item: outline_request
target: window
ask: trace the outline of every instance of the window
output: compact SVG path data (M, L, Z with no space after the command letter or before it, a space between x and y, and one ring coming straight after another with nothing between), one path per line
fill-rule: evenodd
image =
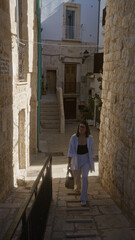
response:
M71 10L68 10L67 8L66 13L66 39L74 39L75 37L75 11Z
M22 0L18 0L18 15L19 25L18 23L19 27L19 39L22 39Z
M17 22L18 30L17 34L18 42L18 73L19 81L24 81L25 77L25 45L22 41L23 37L23 2L22 0L18 0L17 5L18 3Z
M63 39L68 40L75 40L80 41L80 5L78 4L74 4L64 3L63 14Z
M99 73L103 72L103 53L95 53L94 56L94 73Z
M106 6L103 10L102 25L103 26L105 26L106 18Z

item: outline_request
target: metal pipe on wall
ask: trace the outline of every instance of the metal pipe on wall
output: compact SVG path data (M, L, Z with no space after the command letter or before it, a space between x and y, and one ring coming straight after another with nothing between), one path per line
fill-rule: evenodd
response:
M42 62L41 57L41 0L37 0L37 18L38 34L38 42L37 40L38 44L38 79L37 96L38 101L37 118L37 145L38 151L40 151L39 147L39 143L40 127L40 108L41 92L41 60Z
M98 2L98 23L97 36L97 52L98 54L99 46L99 33L100 19L100 8L101 0L98 0L99 4Z

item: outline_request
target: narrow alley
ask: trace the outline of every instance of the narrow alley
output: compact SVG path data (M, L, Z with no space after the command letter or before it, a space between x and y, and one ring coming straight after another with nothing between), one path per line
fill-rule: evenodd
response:
M0 148L0 240L64 240L68 239L81 240L135 240L135 0L41 0L0 0ZM83 180L81 197L74 190L70 190L65 187L65 181L68 167L74 163L74 170L82 169ZM78 173L74 171L74 187L80 191L80 181L77 181ZM70 146L72 150L68 152L70 138L77 130L78 125L77 136L73 136ZM88 125L90 129L93 140L90 135ZM87 196L87 184L88 186L88 199ZM90 168L92 172L88 172Z
M40 138L40 150L43 152L33 156L32 163L27 172L27 185L20 187L20 190L11 194L5 203L0 204L1 217L5 215L4 224L5 222L5 228L8 227L21 203L28 195L32 185L43 165L46 157L50 154L52 154L52 167L53 189L53 195L47 223L44 238L44 240L63 240L70 239L83 240L87 239L102 240L135 240L135 223L122 211L103 187L99 178L98 159L99 129L98 131L94 126L90 127L91 133L94 139L95 159L95 167L96 169L94 173L89 173L88 182L89 180L88 191L88 207L81 207L80 196L74 193L74 191L65 188L65 181L67 166L67 153L69 144L69 140L71 136L76 130L78 123L77 121L68 121L66 124L66 129L65 134L61 134L58 132L50 131L46 132L42 131Z

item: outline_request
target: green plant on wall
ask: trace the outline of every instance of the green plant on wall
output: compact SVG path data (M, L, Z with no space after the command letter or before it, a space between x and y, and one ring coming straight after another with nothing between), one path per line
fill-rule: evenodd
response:
M102 78L101 75L98 79L97 77L97 81L100 83L99 87L101 91L102 89Z
M86 105L81 105L80 104L79 109L81 113L81 117L84 119L89 119L94 120L94 115L95 101L96 99L96 111L100 112L101 110L102 105L102 101L100 95L96 93L94 97L89 96L88 103L87 107ZM102 88L102 77L100 77L97 79L100 84L99 87L101 91ZM99 114L100 116L100 113Z
M100 94L95 94L95 99L99 100L98 101L97 107L100 108L102 107L102 103L101 98L99 95Z
M100 114L102 105L102 101L100 96L98 95L100 94L95 94L95 98L97 102L96 109L96 123L97 121L100 125ZM100 90L102 90L102 77L100 77L97 79L100 84L99 87Z
M84 119L89 119L93 120L94 118L94 98L93 97L89 97L88 103L87 107L86 105L81 105L80 104L79 109L81 113L81 117Z
M88 105L88 109L89 111L88 112L87 119L89 119L93 120L94 118L94 108L95 102L95 98L94 98L90 96L89 95Z

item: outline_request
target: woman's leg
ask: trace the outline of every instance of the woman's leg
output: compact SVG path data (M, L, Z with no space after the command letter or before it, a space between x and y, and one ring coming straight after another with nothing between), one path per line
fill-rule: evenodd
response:
M71 171L73 172L74 182L74 190L76 191L80 191L81 189L81 170L73 170L75 171Z
M88 179L89 165L90 164L86 163L81 167L82 173L82 185L81 198L80 198L82 202L86 203L84 202L88 201L87 191L88 189Z

